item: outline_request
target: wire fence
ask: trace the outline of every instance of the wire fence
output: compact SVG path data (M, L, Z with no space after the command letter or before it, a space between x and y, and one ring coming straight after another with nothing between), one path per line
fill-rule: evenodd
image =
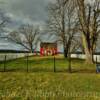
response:
M10 54L8 54L2 55L2 60L0 62L0 72L5 72L16 71L20 71L33 72L44 71L48 72L48 71L52 72L50 71L54 72L59 71L62 69L62 71L66 71L67 69L67 67L66 67L68 63L64 60L66 59L56 57L54 56L46 57L36 56L32 54L26 54L28 53L24 54L23 53L23 57L22 55L20 56L14 54L13 56L12 54L12 59ZM60 60L60 64L59 62Z
M0 57L0 72L12 72L10 71L15 72L15 71L34 72L43 72L41 71L45 72L43 71L48 72L62 72L71 71L71 68L79 68L79 69L84 67L85 66L84 64L84 60L79 60L75 59L73 62L73 64L71 60L72 59L66 59L61 56L52 56L42 57L38 55L39 56L36 56L32 54L25 53L21 54L19 53L17 54L1 54ZM95 56L96 61L99 61L99 58L100 56ZM71 57L74 58L75 58L75 56ZM75 63L78 62L80 63Z

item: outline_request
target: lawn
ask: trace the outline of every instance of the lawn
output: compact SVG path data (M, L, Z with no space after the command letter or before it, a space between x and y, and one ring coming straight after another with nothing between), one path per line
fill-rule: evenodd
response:
M54 57L52 56L46 57L32 56L28 58L28 71L31 72L53 72L54 70ZM78 59L72 59L71 62L72 71L75 72L81 73L85 72L86 74L86 72L91 73L95 73L95 64L86 64L84 60ZM23 72L27 71L27 57L23 58L17 59L16 60L6 61L5 66L6 71L22 71L20 72L25 71ZM56 72L68 72L68 69L69 63L68 59L63 58L63 56L56 56L55 59L55 66ZM4 71L4 62L1 62L0 65L0 71Z
M72 73L68 73L68 60L63 58L64 57L58 57L57 55L56 60L56 72L54 72L54 61L53 57L29 57L28 72L26 71L27 67L26 65L27 63L26 58L23 58L10 61L6 62L6 72L3 72L3 68L4 64L2 62L0 65L1 72L0 73L0 99L3 100L100 100L100 75L95 73L95 65L89 65L84 62L84 60L76 59L72 59L71 64L72 62Z

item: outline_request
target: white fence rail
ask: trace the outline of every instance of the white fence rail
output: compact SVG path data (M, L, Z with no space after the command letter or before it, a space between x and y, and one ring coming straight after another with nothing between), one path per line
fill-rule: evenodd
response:
M71 56L72 58L76 58L85 59L87 57L83 54L72 54ZM100 62L100 55L94 55L94 60L95 62L97 57L97 61Z
M6 60L11 60L24 57L28 54L26 53L7 53L3 54L0 54L0 61L4 61L5 60L5 56L6 56ZM34 54L30 53L29 52L28 56L32 56Z
M18 58L24 57L28 54L26 53L2 53L4 54L0 54L0 61L4 61L5 59L5 54L6 56L6 60L12 60ZM86 56L83 54L71 54L72 59L73 58L76 58L85 59ZM94 60L95 62L97 57L97 61L100 62L100 55L94 55ZM29 56L35 55L32 53L28 53Z

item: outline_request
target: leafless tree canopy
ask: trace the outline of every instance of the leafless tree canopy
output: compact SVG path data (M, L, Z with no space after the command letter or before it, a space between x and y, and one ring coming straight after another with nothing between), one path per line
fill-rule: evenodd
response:
M80 22L81 30L83 37L83 44L85 53L87 57L85 58L87 58L87 62L92 62L93 59L92 56L95 50L96 46L100 31L100 0L95 0L93 3L92 0L89 4L86 0L77 0L78 12L78 17Z
M93 60L93 56L92 56L95 50L96 46L100 31L100 0L94 0L94 2L89 0L55 0L55 2L50 4L49 3L48 9L49 13L49 17L48 26L51 32L57 36L59 40L63 42L64 50L65 50L65 54L67 54L69 48L75 46L76 48L76 43L77 45L83 47L83 49L86 55L86 58L87 62L92 62ZM82 39L82 43L78 41L77 41L79 37L81 41ZM76 33L80 33L80 35L76 35ZM80 43L82 44L79 44Z
M70 50L69 51L70 47L71 47L75 48L76 46L75 45L77 44L75 40L76 36L75 38L76 29L79 23L78 20L76 12L76 8L73 2L74 1L69 0L71 1L67 0L55 0L55 3L52 3L48 5L49 19L47 23L48 23L49 31L54 34L56 34L56 35L58 39L58 41L61 41L62 42L64 47L64 53L66 58L67 56L67 55ZM72 47L71 45L74 43L74 44ZM72 51L72 48L71 49Z
M5 29L4 29L10 21L10 18L6 16L6 13L2 10L0 8L0 33L1 35L3 31L4 33Z
M16 43L21 45L31 52L35 49L36 49L38 41L39 41L39 32L40 34L39 29L38 27L34 27L33 25L21 25L23 26L19 26L21 27L16 31L11 32L9 35L9 39L10 39Z

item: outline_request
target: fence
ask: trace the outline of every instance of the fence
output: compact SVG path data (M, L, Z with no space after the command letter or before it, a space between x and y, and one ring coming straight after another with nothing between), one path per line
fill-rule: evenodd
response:
M37 56L36 58L33 54L23 53L25 54L21 53L19 54L1 54L0 57L0 72L16 71L18 70L21 71L25 71L27 72L32 71L36 71L34 72L40 71L44 69L46 70L44 71L51 71L49 70L56 72L56 62L57 58L56 60L55 56L53 56L48 59L48 57L46 58L45 59L43 62L42 57L38 56L40 57ZM40 62L41 60L40 64L38 59L39 58L41 59Z
M85 59L86 56L83 54L72 54L71 57L74 58ZM93 58L96 63L96 59L97 59L99 63L100 61L100 55L94 55Z
M25 57L27 54L27 53L26 53L4 53L0 54L0 61L4 61L6 55L6 60L13 60L19 58ZM32 53L28 53L29 54L27 55L32 56L33 54Z
M52 72L50 71L54 72L63 71L63 72L68 70L68 67L70 71L70 67L73 67L74 65L74 69L76 66L77 69L77 64L75 67L75 64L74 63L77 61L75 60L72 65L71 63L71 59L69 60L64 59L60 54L59 57L52 56L48 57L34 56L33 54L23 53L13 53L9 54L0 54L0 72L16 71L21 71L32 72L30 71L34 72L43 71L49 72L48 71ZM85 55L79 55L73 54L72 53L71 58L78 58L85 59ZM100 56L98 55L94 55L95 62L97 57L97 59L98 63L100 60ZM83 65L83 67L79 66L79 67L83 68L84 66L85 65L81 64L79 65ZM78 63L82 63L84 62L80 62Z
M5 59L7 60L11 60L23 57L27 56L27 53L2 53L4 54L0 54L0 61L4 61L5 57L5 54L7 58ZM71 58L74 58L85 59L85 55L83 54L71 54ZM95 62L97 57L98 61L99 63L100 61L100 55L94 55L94 60ZM33 54L32 53L28 53L28 56L32 56Z

